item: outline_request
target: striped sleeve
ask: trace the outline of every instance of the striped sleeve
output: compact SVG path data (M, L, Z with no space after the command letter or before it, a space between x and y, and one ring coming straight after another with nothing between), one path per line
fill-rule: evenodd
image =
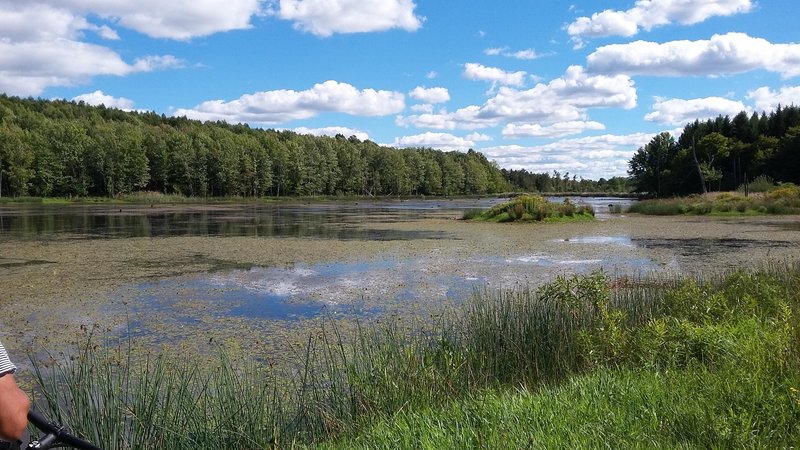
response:
M0 342L0 376L4 375L7 373L13 372L16 370L16 366L11 362L5 349Z

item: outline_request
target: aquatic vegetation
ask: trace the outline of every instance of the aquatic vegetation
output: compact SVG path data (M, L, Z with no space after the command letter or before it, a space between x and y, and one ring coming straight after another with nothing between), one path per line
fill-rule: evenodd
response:
M785 184L774 188L765 194L745 196L739 193L727 192L678 198L642 200L631 205L630 212L651 215L753 215L776 214L800 214L800 187L790 184Z
M500 222L541 222L587 220L594 220L594 210L590 205L573 203L569 198L560 203L551 202L538 195L524 194L513 198L506 202L498 204L479 214L475 211L471 211L463 218L477 221Z
M494 445L502 442L541 443L554 446L649 442L657 445L781 447L800 440L798 396L800 352L800 264L783 262L758 270L678 280L634 279L614 280L604 272L560 277L539 289L477 290L469 303L432 319L409 325L395 317L345 330L330 320L295 349L293 363L286 367L273 365L271 355L249 354L249 360L234 359L220 349L220 357L195 361L177 355L141 356L127 346L107 349L92 342L70 358L51 361L51 371L36 365L41 394L38 403L77 432L109 448L258 448L307 445L348 448Z

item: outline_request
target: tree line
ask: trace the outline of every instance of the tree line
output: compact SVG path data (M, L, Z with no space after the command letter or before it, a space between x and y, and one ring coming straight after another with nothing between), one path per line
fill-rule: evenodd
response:
M528 192L553 193L629 193L628 177L613 177L608 179L602 178L596 180L586 179L575 174L571 176L569 172L562 173L555 170L551 173L539 173L529 172L525 169L501 169L504 178L516 189Z
M785 107L778 106L775 111L749 114L743 111L732 117L722 116L702 122L696 121L686 125L677 140L669 133L662 133L653 137L648 144L638 149L629 162L629 174L635 191L658 197L681 195L714 191L743 189L755 178L800 184L800 107L793 106Z
M219 122L204 122L146 112L127 111L60 100L26 99L0 95L0 196L25 196L56 197L113 196L140 191L147 191L198 197L240 196L245 197L277 196L356 195L376 196L397 195L481 195L507 191L509 186L498 166L479 152L444 152L426 148L390 148L366 140L338 135L334 137L302 135L291 131L266 130Z

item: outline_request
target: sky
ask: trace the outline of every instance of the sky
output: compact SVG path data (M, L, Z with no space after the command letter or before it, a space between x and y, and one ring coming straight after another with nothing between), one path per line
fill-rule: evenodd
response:
M354 136L394 147L431 147L447 151L478 150L503 168L566 173L589 179L625 176L632 154L662 130L678 134L687 122L746 111L767 113L779 105L800 104L800 3L796 0L671 0L567 1L479 0L0 0L0 92L16 96L71 100L196 119L247 123L253 127L294 130L300 133Z

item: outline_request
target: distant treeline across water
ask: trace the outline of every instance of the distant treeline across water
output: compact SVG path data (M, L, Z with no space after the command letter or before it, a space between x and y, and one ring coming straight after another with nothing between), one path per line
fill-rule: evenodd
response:
M623 192L627 190L624 177L596 181L580 179L568 173L538 174L525 171L500 169L478 151L447 152L426 148L394 148L341 135L335 137L303 135L290 131L267 130L219 122L203 122L148 112L128 111L59 100L25 99L0 95L0 197L59 197L114 196L142 191L198 197L326 196L439 195L478 195L521 190L545 192Z

